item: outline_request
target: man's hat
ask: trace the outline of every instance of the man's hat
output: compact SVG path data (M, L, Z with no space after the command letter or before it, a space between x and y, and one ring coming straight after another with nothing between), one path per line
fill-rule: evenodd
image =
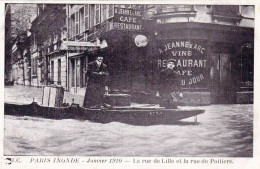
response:
M175 62L177 60L173 59L168 59L167 61L167 65L169 62Z

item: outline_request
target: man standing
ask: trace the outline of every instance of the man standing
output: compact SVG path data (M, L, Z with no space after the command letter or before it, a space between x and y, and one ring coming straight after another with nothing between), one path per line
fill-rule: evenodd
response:
M86 80L86 89L84 101L83 106L86 107L92 107L97 105L101 105L103 102L103 98L104 94L108 91L108 74L107 67L103 62L103 58L102 56L98 56L95 61L89 63L87 67Z
M177 109L177 101L178 93L180 97L182 97L182 93L180 93L180 81L176 72L174 69L175 68L174 61L173 59L169 59L167 62L167 68L161 71L159 77L158 90L156 94L156 97L160 97L161 99L160 106L167 108L176 109Z

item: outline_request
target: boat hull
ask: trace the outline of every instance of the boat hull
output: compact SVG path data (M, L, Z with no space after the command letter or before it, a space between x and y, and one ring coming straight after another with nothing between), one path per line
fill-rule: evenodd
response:
M26 105L22 105L9 103L5 103L5 115L26 116L33 116L54 119L72 119L87 120L100 123L120 122L129 124L138 125L166 124L171 124L179 121L180 120L195 116L204 113L204 110L198 109L174 109L152 108L125 108L116 109L118 108L108 109L95 109L83 108L77 105L73 105L71 106L58 108L56 107L45 107L41 106L34 102L34 103Z

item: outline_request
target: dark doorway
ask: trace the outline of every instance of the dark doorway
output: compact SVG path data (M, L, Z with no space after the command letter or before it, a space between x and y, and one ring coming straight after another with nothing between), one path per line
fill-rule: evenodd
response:
M232 73L232 59L233 55L229 53L216 53L212 55L211 59L211 72L210 70L211 82L212 102L212 103L225 104L235 103L235 96L234 83Z

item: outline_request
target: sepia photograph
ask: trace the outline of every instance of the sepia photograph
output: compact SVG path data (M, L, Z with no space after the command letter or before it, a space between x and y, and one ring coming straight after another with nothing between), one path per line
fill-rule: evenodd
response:
M91 3L73 4L69 3L5 3L4 70L4 111L3 152L4 156L51 156L118 157L242 157L253 158L254 154L253 138L254 104L254 81L255 5L164 4L127 4Z

